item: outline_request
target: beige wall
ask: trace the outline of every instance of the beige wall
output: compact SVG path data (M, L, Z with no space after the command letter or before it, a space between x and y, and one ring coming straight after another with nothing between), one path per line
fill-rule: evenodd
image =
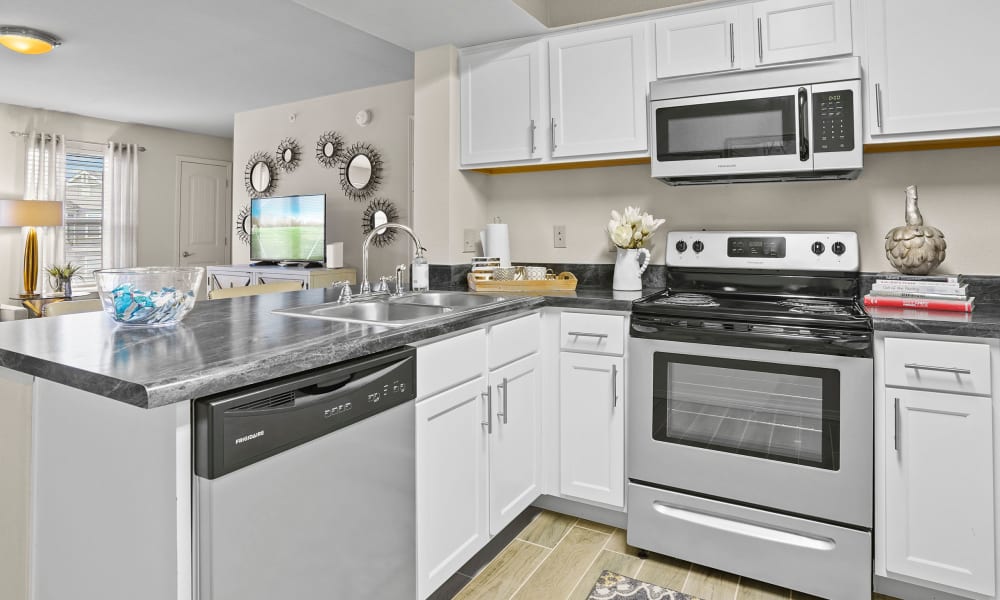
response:
M233 215L251 202L244 183L245 163L256 151L273 152L285 137L296 138L302 149L302 159L296 171L280 174L275 196L323 193L327 194L327 240L344 242L344 265L358 268L360 277L362 236L362 215L369 203L352 200L345 196L340 185L339 169L322 167L316 159L316 142L325 131L336 131L345 139L345 148L357 142L368 142L380 153L383 163L383 181L373 197L388 199L397 207L400 223L410 223L410 117L413 113L414 94L411 80L240 113L235 116L233 177L234 185ZM412 254L408 236L399 232L391 247L371 249L371 276L393 273L396 264L411 262ZM246 264L249 260L249 246L236 239L233 248L233 264ZM372 110L373 118L368 127L360 127L354 117L362 109Z
M949 243L948 256L940 271L949 273L1000 274L994 224L1000 221L1000 148L865 155L865 170L858 181L810 182L670 187L650 178L647 165L490 176L486 189L489 215L499 215L511 228L512 259L518 261L589 262L612 263L604 230L610 210L635 204L668 221L662 230L748 228L853 230L859 232L863 271L881 271L889 268L883 252L884 235L890 228L903 224L904 188L912 183L918 185L925 223L942 229ZM567 226L567 249L552 248L552 225ZM664 234L657 233L652 260L659 265L664 261Z
M71 139L98 142L114 141L136 143L148 148L139 158L139 194L138 261L143 266L177 264L176 171L176 157L180 155L226 161L232 158L232 140L160 128L85 117L73 114L0 104L0 198L22 198L24 191L24 138L8 135L9 131L35 130L62 134ZM19 229L0 228L0 266L0 302L8 302L7 298L20 290L21 257L23 250Z
M482 229L488 217L486 189L489 177L480 173L460 171L455 167L460 161L458 53L454 47L443 46L415 53L414 112L414 226L428 250L428 258L431 263L452 264L467 262L472 255L463 253L464 229Z

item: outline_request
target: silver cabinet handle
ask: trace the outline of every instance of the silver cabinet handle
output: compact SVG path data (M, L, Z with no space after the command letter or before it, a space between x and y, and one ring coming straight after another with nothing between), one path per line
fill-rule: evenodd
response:
M757 21L758 45L759 55L759 59L762 64L763 61L763 43L762 22L762 18L758 18Z
M532 155L536 152L535 132L536 127L535 120L531 118L529 130L530 134L530 151Z
M899 453L900 422L900 400L897 396L894 400L894 450Z
M182 257L188 257L193 256L193 253L192 253L188 251L183 251L182 253Z
M493 431L492 420L492 387L488 385L487 387L487 391L481 394L481 395L486 397L487 403L487 421L480 423L487 428L487 433L491 435Z
M882 96L879 82L875 84L876 106L876 111L877 127L881 130L883 125L882 124Z
M903 366L908 369L951 373L958 374L971 375L971 370L957 367L944 367L911 363L907 363Z
M617 377L618 373L616 364L612 364L612 368L611 373L612 377L611 379L612 383L611 387L612 391L612 407L613 409L617 407Z
M550 127L551 149L554 154L557 147L555 135L556 121L553 116L550 120Z
M607 338L609 334L599 333L577 332L568 332L568 335L574 337L589 337L601 339Z
M729 39L730 45L731 63L731 67L735 67L735 58L734 35L734 24L730 22L729 27Z
M502 391L502 403L503 411L497 413L498 419L502 418L504 424L508 424L508 391L507 389L508 379L504 377L501 384L497 384L498 394Z

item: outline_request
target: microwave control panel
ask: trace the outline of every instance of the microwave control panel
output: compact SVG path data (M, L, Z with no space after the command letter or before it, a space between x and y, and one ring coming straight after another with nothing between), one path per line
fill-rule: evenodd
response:
M839 90L813 93L814 152L842 152L851 151L855 149L854 129L853 90Z

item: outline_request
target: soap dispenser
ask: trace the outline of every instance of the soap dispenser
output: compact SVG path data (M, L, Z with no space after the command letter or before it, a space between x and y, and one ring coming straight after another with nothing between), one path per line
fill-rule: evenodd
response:
M411 265L411 290L416 292L429 290L429 263L423 254L424 248L418 248Z

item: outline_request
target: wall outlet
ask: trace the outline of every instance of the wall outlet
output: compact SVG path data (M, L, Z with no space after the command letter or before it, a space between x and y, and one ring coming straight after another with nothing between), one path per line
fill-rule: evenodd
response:
M464 229L463 253L477 253L477 245L480 241L479 231L475 229Z
M553 228L553 248L566 248L566 229L565 225L555 225Z

